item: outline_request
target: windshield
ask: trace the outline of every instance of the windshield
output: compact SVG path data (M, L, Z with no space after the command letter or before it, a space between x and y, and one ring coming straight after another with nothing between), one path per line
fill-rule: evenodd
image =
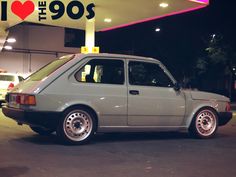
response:
M58 69L66 63L74 58L75 55L71 55L63 57L62 57L58 59L51 62L34 73L27 78L27 80L34 81L40 81L42 80Z

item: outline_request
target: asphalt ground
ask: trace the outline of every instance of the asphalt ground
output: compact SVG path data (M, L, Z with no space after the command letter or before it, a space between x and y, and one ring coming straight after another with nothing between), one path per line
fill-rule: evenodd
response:
M56 136L43 137L34 133L26 126L19 126L13 121L3 116L0 109L0 177L87 177L169 177L236 177L236 113L229 124L223 127L219 128L217 136L212 139L204 140L194 139L185 133L147 133L97 134L90 144L79 146L66 146L58 144Z

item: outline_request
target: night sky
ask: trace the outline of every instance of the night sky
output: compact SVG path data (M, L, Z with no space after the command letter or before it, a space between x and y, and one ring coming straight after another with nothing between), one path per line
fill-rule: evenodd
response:
M97 33L97 45L101 47L101 52L112 53L132 54L136 55L152 57L156 58L163 62L170 70L174 74L179 78L183 77L183 75L191 75L196 59L204 54L204 50L207 46L205 41L209 39L212 34L220 35L224 37L224 41L227 43L236 51L236 0L211 0L209 6L200 10L195 11L173 16L144 23L110 31ZM155 32L156 27L161 28L161 32Z

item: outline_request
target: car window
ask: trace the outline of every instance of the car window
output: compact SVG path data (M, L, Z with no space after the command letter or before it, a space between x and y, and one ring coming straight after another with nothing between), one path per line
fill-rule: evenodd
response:
M157 64L153 63L141 62L132 61L130 62L129 63L129 83L132 85L150 86L167 87L173 87L173 83L171 80L162 68Z
M28 77L27 79L31 81L40 81L44 79L44 78L48 76L55 71L65 64L69 61L73 59L75 55L70 55L68 56L62 57L59 59L55 60L51 62L47 65L43 67Z
M105 59L94 59L92 60L91 60L80 69L75 75L76 80L80 82L91 83L111 84L124 84L124 62L121 60L117 60L111 59L113 60Z
M0 81L13 81L14 83L14 76L12 75L0 75Z
M25 79L23 77L19 76L18 75L19 82L23 81Z

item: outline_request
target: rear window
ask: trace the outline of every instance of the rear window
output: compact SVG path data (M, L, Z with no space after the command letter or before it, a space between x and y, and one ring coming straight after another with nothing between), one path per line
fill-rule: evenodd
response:
M14 81L14 76L10 75L0 75L0 81Z
M72 55L68 56L62 57L54 61L53 61L40 69L34 73L30 76L29 75L28 80L33 81L40 81L44 79L44 78L48 76L52 73L58 69L66 63L74 58L75 55Z

